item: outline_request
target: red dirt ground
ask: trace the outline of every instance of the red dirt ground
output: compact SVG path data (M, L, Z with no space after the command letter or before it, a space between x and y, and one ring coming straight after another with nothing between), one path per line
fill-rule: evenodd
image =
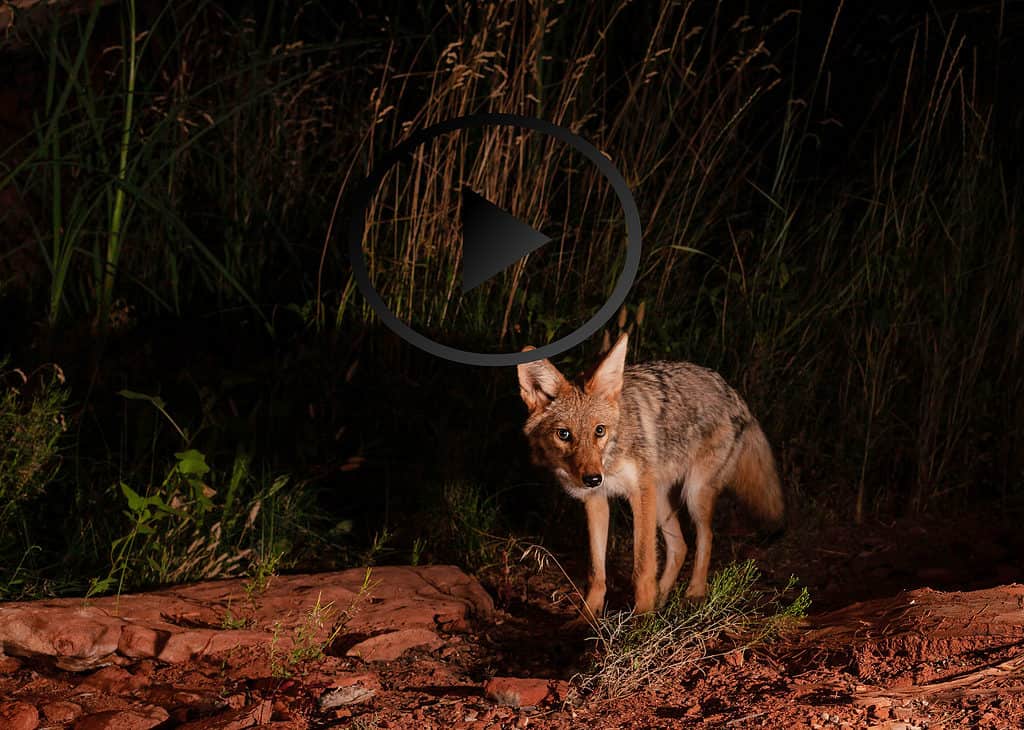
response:
M244 728L258 725L285 728L572 728L1024 728L1024 601L1021 512L1004 508L1000 514L861 526L824 524L791 531L770 545L754 542L726 512L716 535L716 564L754 557L768 585L782 585L791 573L799 576L814 600L810 617L786 638L758 649L709 660L656 679L644 693L611 701L583 697L566 703L567 681L587 665L589 644L560 630L571 609L550 599L566 586L558 570L512 561L507 572L497 567L481 575L487 594L455 568L375 569L369 590L359 592L363 573L278 577L265 592L246 595L241 581L227 581L115 599L54 601L0 606L0 640L8 656L0 655L0 721L3 728ZM611 603L627 601L628 555L618 555ZM334 624L343 624L321 658L302 653L308 634L323 640ZM68 638L79 619L93 628ZM318 598L325 609L318 622L313 608ZM517 684L502 677L536 680Z

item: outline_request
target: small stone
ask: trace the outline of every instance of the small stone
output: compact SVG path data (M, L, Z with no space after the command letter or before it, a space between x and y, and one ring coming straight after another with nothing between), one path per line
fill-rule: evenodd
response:
M18 701L0 703L0 726L7 730L33 730L39 725L39 714L35 706L26 702Z
M380 681L378 676L372 672L357 672L338 675L331 678L331 688L339 688L357 684L380 690Z
M868 713L871 718L883 720L891 718L892 714L890 708L890 704L887 700L884 704L880 701L869 707Z
M247 700L246 694L241 693L236 693L228 696L224 701L225 706L229 709L236 710L245 707Z
M441 658L446 659L452 658L457 656L459 652L459 648L455 646L450 646L450 645L443 648L440 653Z
M148 677L154 674L157 668L154 661L147 659L139 662L133 669L133 674L138 677Z
M169 718L169 713L161 707L152 706L135 708L128 710L109 710L88 715L81 718L74 726L75 730L147 730L163 723Z
M325 710L365 702L374 697L380 689L380 681L377 675L371 672L362 672L333 677L333 687L327 689L321 696L319 702L321 709Z
M320 710L328 710L343 706L365 702L373 698L377 694L375 689L358 684L353 684L348 686L328 690L322 694L319 700Z
M359 657L365 661L393 661L410 649L424 647L433 650L444 644L434 631L423 628L408 628L376 635L354 645L345 653L349 656Z
M914 712L912 708L904 706L895 706L891 708L892 717L893 715L896 719L907 723L911 722L913 713Z
M498 704L513 707L526 707L538 705L546 701L558 701L564 698L568 691L568 683L554 680L530 678L495 677L486 682L484 688L486 695Z
M265 700L258 704L226 712L213 717L208 717L181 725L179 730L244 730L251 727L269 724L273 715L273 701Z
M109 666L98 670L84 679L80 687L92 689L111 694L129 694L139 688L148 684L148 679L144 677L137 677L123 668L115 666Z
M742 649L736 649L725 654L724 659L730 665L736 667L742 666L744 663L745 657Z
M78 718L82 713L82 707L76 703L62 700L45 703L41 708L43 715L48 723L58 724L71 722Z

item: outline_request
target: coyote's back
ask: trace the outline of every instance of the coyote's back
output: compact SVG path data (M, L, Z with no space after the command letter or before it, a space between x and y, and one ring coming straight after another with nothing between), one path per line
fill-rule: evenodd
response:
M687 487L687 477L693 468L707 476L708 486L716 491L730 486L748 507L768 523L780 523L784 510L783 495L771 449L760 426L739 394L715 371L687 362L654 361L625 367L623 380L620 436L616 445L622 452L640 455L657 471L659 487L668 488L677 484Z

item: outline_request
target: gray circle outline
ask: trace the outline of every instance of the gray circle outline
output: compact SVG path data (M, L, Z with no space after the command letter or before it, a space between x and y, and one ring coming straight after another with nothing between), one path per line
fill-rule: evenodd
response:
M349 247L350 263L356 282L366 299L385 325L407 342L435 356L463 364L492 367L517 365L555 356L582 343L610 320L624 302L639 270L642 244L642 230L638 208L626 181L610 159L583 138L546 120L514 114L498 113L481 113L450 119L415 132L385 155L364 181L351 206L352 213L349 225ZM628 243L623 269L610 296L594 315L571 333L555 341L526 352L483 353L464 350L439 343L420 333L394 315L384 302L370 281L363 249L366 211L372 196L391 167L411 154L413 150L440 135L457 130L480 127L489 125L513 126L541 132L570 145L593 163L610 183L624 211Z

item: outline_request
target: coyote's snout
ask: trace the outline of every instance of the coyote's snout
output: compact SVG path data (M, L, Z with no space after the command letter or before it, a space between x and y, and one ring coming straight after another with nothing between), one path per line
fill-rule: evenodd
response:
M684 362L651 362L626 367L627 336L623 334L593 372L576 384L569 382L547 359L517 366L521 395L529 410L524 431L530 443L533 462L552 471L568 494L584 502L587 515L591 569L586 605L596 617L603 609L606 585L605 562L609 517L608 497L615 495L627 498L634 516L634 586L637 612L649 611L664 601L675 583L688 551L676 512L683 501L696 527L696 557L686 596L699 597L705 593L712 538L711 523L715 499L723 487L730 486L760 517L777 524L783 516L783 497L771 449L759 425L740 396L714 371ZM659 580L657 576L657 528L664 538L667 558Z

